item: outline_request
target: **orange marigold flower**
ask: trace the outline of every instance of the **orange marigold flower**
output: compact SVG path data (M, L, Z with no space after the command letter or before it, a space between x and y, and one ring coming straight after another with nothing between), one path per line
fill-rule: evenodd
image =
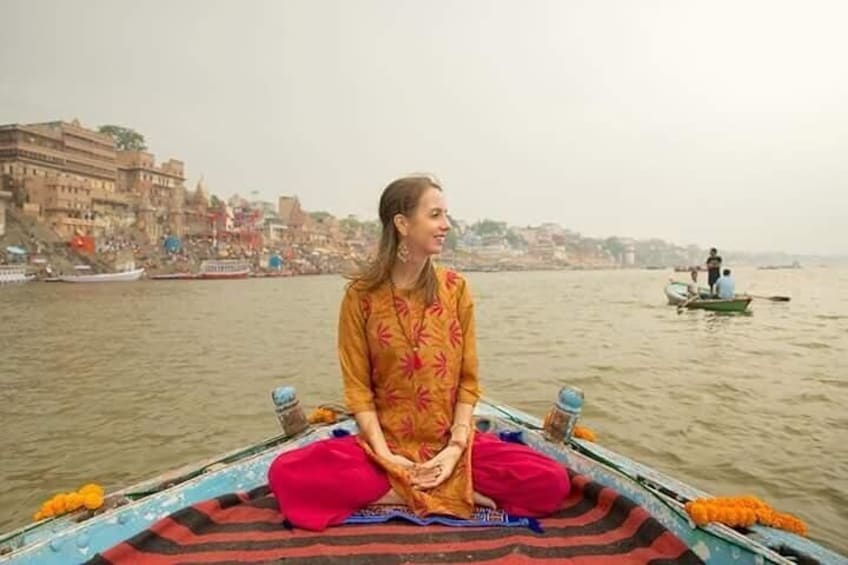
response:
M84 496L87 494L92 493L97 494L103 496L105 493L103 489L100 485L93 483L89 483L78 489L79 493Z
M576 425L573 431L573 436L580 439L595 443L597 439L596 434L592 430L587 427Z
M697 525L704 525L708 522L705 505L696 503L691 506L689 510L689 513L693 520Z
M104 499L102 495L95 492L90 492L84 495L83 503L87 509L92 510L99 508L103 505Z
M326 423L330 424L336 422L337 416L334 411L324 407L320 407L315 409L309 417L308 420L310 424Z
M705 514L708 522L715 522L720 520L721 514L720 508L711 505L707 505Z
M75 511L82 507L84 503L84 496L76 492L75 492L73 493L69 493L66 498L66 502L67 510L71 512Z
M727 517L727 521L728 525L735 526L743 525L742 524L744 521L744 513L743 509L734 507L728 509Z
M696 524L700 526L710 522L720 522L730 526L750 526L757 523L772 527L779 528L802 535L806 534L807 528L805 523L798 518L789 514L777 513L773 508L754 496L748 495L736 497L718 497L710 499L698 499L686 503L685 508Z
M52 506L56 514L63 514L66 510L66 498L64 494L57 494L52 500Z

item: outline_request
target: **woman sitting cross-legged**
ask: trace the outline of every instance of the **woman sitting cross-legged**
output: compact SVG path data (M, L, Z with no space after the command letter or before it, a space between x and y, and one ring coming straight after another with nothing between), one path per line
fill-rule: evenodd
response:
M382 232L377 256L347 287L342 301L338 333L338 347L346 404L358 423L359 435L321 441L278 456L269 469L269 482L284 516L296 527L317 531L341 523L358 509L377 503L405 504L419 516L437 514L469 519L476 504L500 508L515 516L544 517L560 508L571 487L567 472L559 463L525 446L501 441L493 435L474 432L472 414L479 396L474 307L468 283L458 273L435 266L431 257L441 252L450 224L441 187L432 178L415 176L395 180L382 193L379 208Z

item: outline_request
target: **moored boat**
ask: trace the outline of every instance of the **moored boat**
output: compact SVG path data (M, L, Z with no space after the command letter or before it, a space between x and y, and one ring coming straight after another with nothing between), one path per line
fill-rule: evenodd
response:
M800 269L802 268L801 264L797 261L796 261L791 264L779 265L767 265L756 267L760 270L777 270L796 269Z
M250 273L250 266L247 262L239 260L206 260L201 263L199 277L200 279L215 280L242 279L247 278Z
M144 272L144 268L139 268L126 271L111 273L81 274L73 275L61 275L57 278L62 282L73 283L98 283L121 282L131 282L138 281L142 276Z
M279 271L260 271L251 273L249 277L256 278L284 278L293 276L293 272L289 270L281 270Z
M194 280L198 278L198 275L188 272L180 272L178 273L174 273L158 274L150 276L150 279L159 281L170 280Z
M34 279L34 276L27 273L26 265L4 265L0 267L0 285L17 284L28 282Z
M265 485L268 468L277 455L323 439L356 433L355 421L348 418L329 424L313 426L292 436L281 435L160 476L108 495L104 507L95 512L84 510L32 524L0 537L0 564L41 564L141 562L282 560L313 559L324 562L355 558L360 562L409 562L447 551L444 561L456 552L457 561L491 561L494 556L519 560L591 557L596 562L643 562L739 564L845 563L846 558L802 536L757 524L738 530L713 521L697 527L686 511L685 502L705 497L706 493L589 441L578 439L556 444L543 438L539 419L505 405L481 400L474 411L477 431L498 434L503 440L520 442L561 462L572 474L572 492L564 510L547 521L532 522L503 520L495 511L482 514L492 532L470 522L461 527L403 525L381 521L379 511L359 513L356 519L322 533L287 530Z

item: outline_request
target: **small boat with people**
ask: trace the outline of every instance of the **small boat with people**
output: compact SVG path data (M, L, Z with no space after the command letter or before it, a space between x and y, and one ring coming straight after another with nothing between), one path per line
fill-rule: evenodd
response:
M208 260L201 262L200 271L197 278L207 280L246 279L250 274L251 270L250 265L246 261L234 259L226 259L222 260Z
M670 281L665 288L665 293L669 304L693 310L703 310L719 312L745 312L748 308L754 297L743 295L738 295L733 298L723 299L715 298L710 294L709 289L703 288L699 288L699 297L691 300L688 295L686 283L675 281Z
M89 563L270 562L307 560L318 563L405 563L438 557L437 562L487 562L503 559L614 563L741 564L846 563L845 558L805 537L806 526L795 517L779 513L755 497L710 498L707 493L600 445L589 429L576 426L577 416L569 422L567 436L550 435L555 408L544 421L504 404L483 399L476 405L473 423L478 433L492 434L502 441L521 443L556 460L567 468L573 487L561 510L548 518L532 519L510 516L499 510L478 508L470 519L417 515L402 506L368 506L338 525L321 532L302 531L285 522L266 483L269 466L281 454L324 440L358 433L353 418L333 405L320 406L307 419L292 387L279 387L272 396L283 432L270 438L107 494L92 483L71 494L57 496L44 504L32 524L0 536L0 565Z

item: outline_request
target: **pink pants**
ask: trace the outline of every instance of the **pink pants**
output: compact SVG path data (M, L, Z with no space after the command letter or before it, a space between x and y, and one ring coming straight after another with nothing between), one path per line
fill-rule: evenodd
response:
M270 466L268 476L270 487L275 495L281 511L293 526L319 532L329 526L340 524L357 510L377 501L389 492L390 484L383 470L371 460L353 436L316 442L301 449L281 454ZM498 507L515 516L530 517L543 517L559 509L570 489L570 482L565 468L555 461L523 445L505 442L490 434L476 433L472 452L472 476L475 491L492 499Z

